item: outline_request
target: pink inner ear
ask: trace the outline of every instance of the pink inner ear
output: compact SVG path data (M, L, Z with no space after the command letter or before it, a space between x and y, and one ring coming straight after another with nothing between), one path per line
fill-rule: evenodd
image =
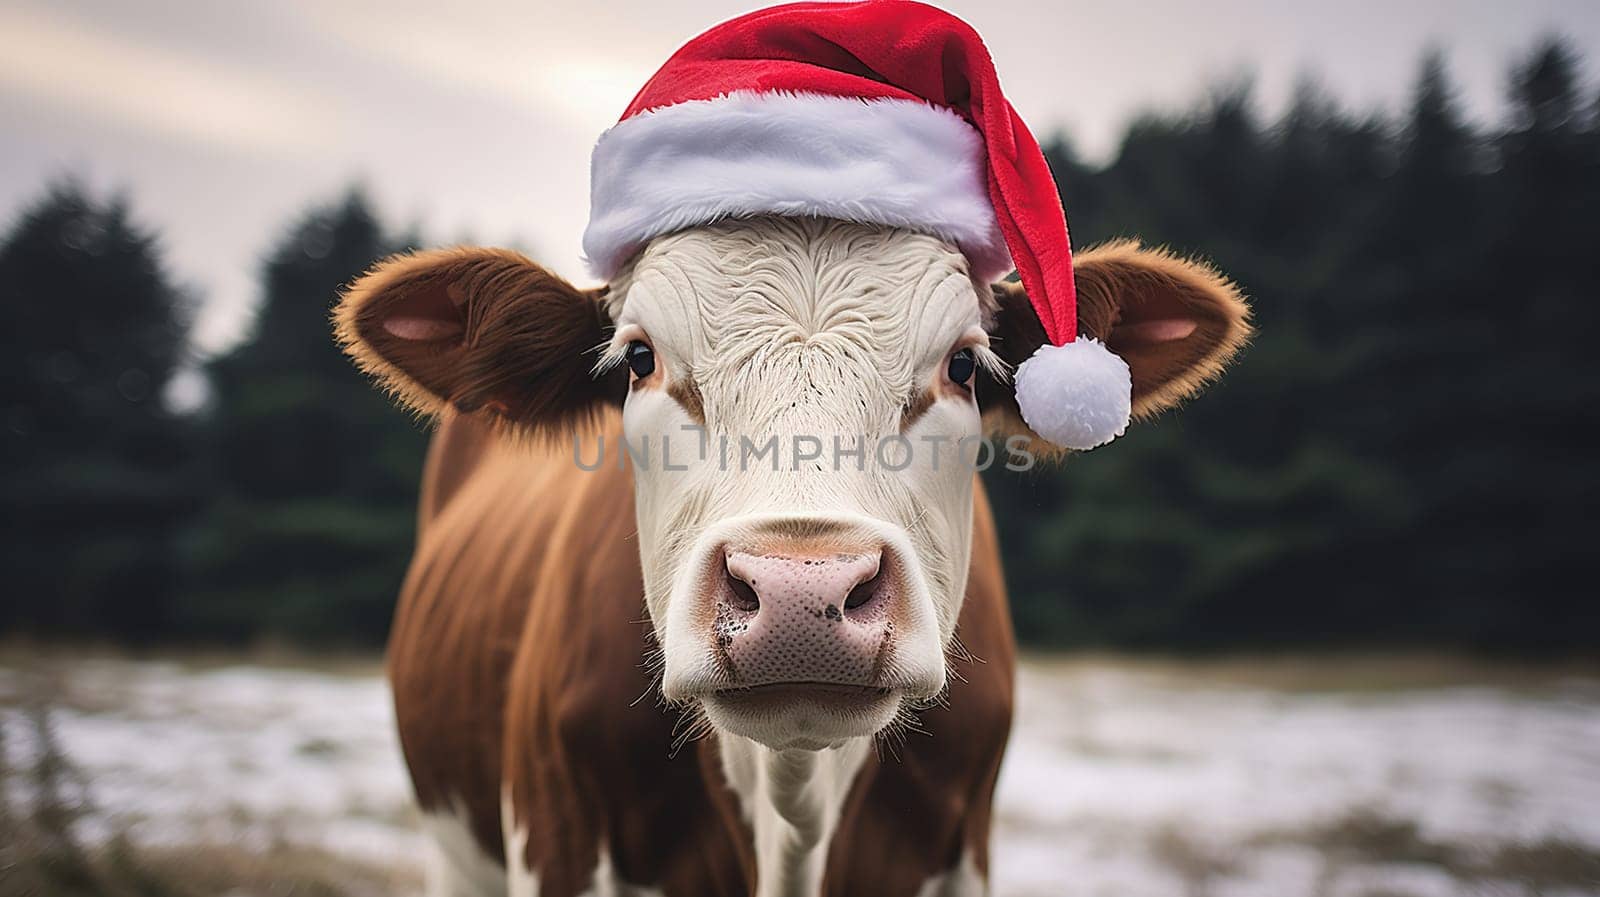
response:
M1199 325L1196 320L1183 318L1146 320L1118 325L1113 333L1119 342L1160 343L1182 340L1193 334Z
M384 329L395 337L410 341L438 341L459 337L463 331L463 327L457 322L432 318L408 317L390 317L382 321Z
M465 330L465 315L462 307L465 301L465 293L456 284L435 280L397 291L381 310L382 327L392 336L410 342L438 342L462 338Z

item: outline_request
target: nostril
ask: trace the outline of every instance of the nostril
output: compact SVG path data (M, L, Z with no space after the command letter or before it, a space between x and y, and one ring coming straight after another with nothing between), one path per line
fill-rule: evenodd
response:
M844 603L845 610L854 610L867 604L879 595L882 590L885 570L881 564L878 571L868 579L854 586L848 594Z
M729 548L723 554L723 583L715 588L718 606L742 620L763 616L775 627L798 615L810 615L841 623L847 615L859 623L875 622L881 616L877 610L895 597L898 574L891 569L893 562L881 549L857 553L846 552L793 554L775 552L769 548L758 553Z
M748 583L729 570L724 574L729 593L729 605L738 610L748 612L753 612L759 609L760 601L752 583Z

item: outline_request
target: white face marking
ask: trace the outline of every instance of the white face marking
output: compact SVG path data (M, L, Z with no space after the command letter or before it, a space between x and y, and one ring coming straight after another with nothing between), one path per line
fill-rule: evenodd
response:
M764 218L699 228L655 240L613 288L614 356L639 339L653 348L657 372L627 397L623 425L632 446L650 444L649 464L634 464L641 556L649 613L666 656L665 691L670 699L691 697L717 676L711 636L691 594L709 557L734 534L779 516L846 521L903 557L909 595L886 667L906 697L927 700L944 687L944 657L964 597L972 526L972 460L981 431L977 403L945 377L951 353L967 346L988 360L981 295L960 252L934 238L888 228L809 219ZM756 453L776 437L776 460ZM849 454L865 438L866 458ZM664 465L663 439L674 469ZM703 436L693 415L703 412Z

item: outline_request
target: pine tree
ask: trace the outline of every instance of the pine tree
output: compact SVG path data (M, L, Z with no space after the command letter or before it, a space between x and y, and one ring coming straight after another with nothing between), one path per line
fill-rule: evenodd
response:
M1599 183L1600 118L1585 111L1573 55L1557 42L1538 46L1513 76L1513 121L1498 141L1482 138L1461 112L1442 54L1424 58L1407 115L1398 122L1344 115L1307 85L1273 130L1254 125L1245 91L1222 91L1200 115L1144 118L1132 125L1116 159L1101 171L1078 166L1062 188L1076 236L1140 235L1212 258L1251 294L1259 336L1217 386L1173 418L1136 426L1111 449L1071 458L1060 472L991 476L1020 636L1024 639L1130 645L1443 642L1524 649L1568 645L1600 620L1581 594L1586 517L1600 490L1586 453L1600 399L1591 350L1596 253L1584 250Z
M332 342L329 312L339 290L379 259L403 248L402 241L386 235L363 196L353 192L341 201L308 211L269 254L263 270L263 297L247 340L207 366L214 400L204 419L215 501L196 530L194 547L198 573L190 620L201 630L237 638L266 633L321 640L371 640L384 633L411 547L417 489L426 434L365 381Z
M193 494L186 477L189 454L184 428L162 403L162 391L184 359L189 303L164 268L155 239L134 225L123 201L98 201L73 183L57 185L26 211L0 246L0 406L5 412L5 462L0 478L7 522L3 549L9 599L0 603L0 623L57 632L104 632L131 637L150 636L166 625L174 580L174 535Z
M1586 115L1578 56L1565 42L1553 38L1540 41L1512 71L1508 91L1511 106L1508 127L1498 143L1501 166L1495 181L1491 219L1495 227L1484 284L1492 333L1490 363L1477 364L1461 385L1481 434L1475 441L1471 512L1482 536L1476 560L1484 588L1515 599L1495 635L1541 645L1559 637L1562 627L1591 632L1600 627L1600 614L1588 585L1591 549L1587 533L1600 493L1600 472L1592 462L1592 435L1600 431L1600 371L1595 368L1592 338L1600 323L1593 292L1600 275L1600 256L1593 247L1593 214L1600 205L1600 143Z

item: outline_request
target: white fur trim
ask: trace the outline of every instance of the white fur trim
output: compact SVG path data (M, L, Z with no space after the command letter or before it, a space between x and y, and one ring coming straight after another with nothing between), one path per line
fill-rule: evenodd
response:
M1015 374L1015 393L1024 421L1036 433L1060 447L1085 451L1109 442L1123 434L1131 417L1131 373L1127 363L1097 340L1082 336L1062 346L1044 345L1018 367Z
M983 141L977 131L952 111L911 100L874 100L809 94L737 92L717 99L686 102L636 114L608 130L598 141L591 161L591 216L583 241L588 264L597 277L609 278L653 237L726 218L768 214L823 217L908 228L949 240L970 256L976 276L994 280L1012 268L988 192Z

